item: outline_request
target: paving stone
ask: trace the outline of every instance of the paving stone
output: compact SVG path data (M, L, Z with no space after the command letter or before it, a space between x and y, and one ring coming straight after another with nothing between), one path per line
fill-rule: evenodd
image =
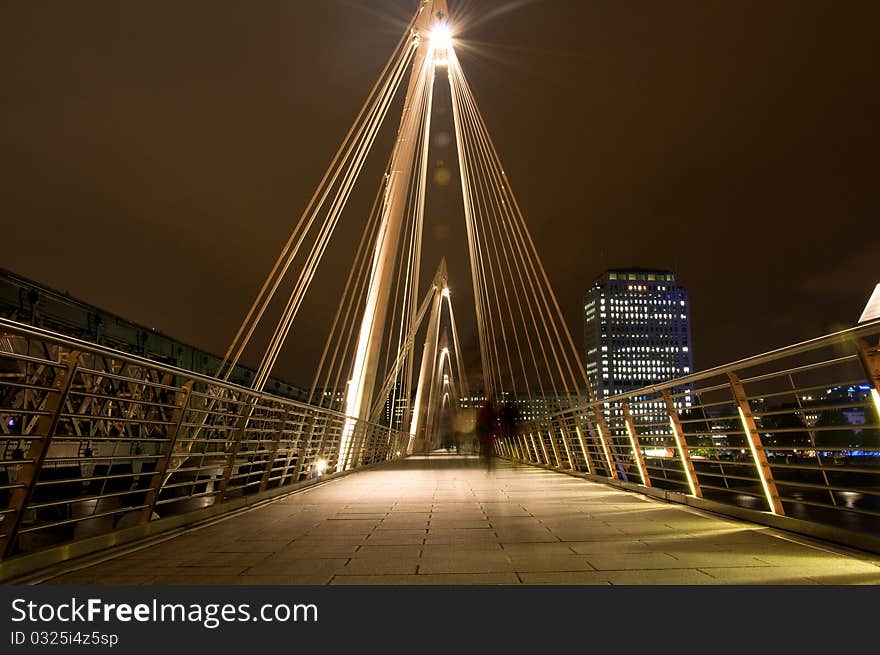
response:
M303 559L285 559L271 558L258 565L249 568L242 573L247 576L256 575L296 575L300 574L315 575L335 574L344 568L349 560L345 558L335 558L317 559L313 558Z
M671 556L663 553L624 553L620 554L595 554L585 555L593 567L598 570L628 570L651 569L673 569L687 568L687 566Z
M627 541L616 539L610 540L603 540L576 542L567 541L562 543L568 547L574 552L580 554L617 554L640 553L648 553L653 551L647 544L637 541ZM661 549L656 549L660 552L666 552Z
M575 553L567 542L553 541L538 541L510 542L504 541L501 545L504 551L511 556L535 556L570 555Z
M208 552L221 553L237 553L258 552L273 553L283 549L284 547L293 542L293 539L282 539L245 541L235 541L227 543L208 544Z
M405 520L388 520L384 521L376 527L376 531L401 530L427 530L429 526L429 521L426 519L411 520L413 521Z
M517 574L524 584L529 585L602 585L607 586L611 584L605 572L589 571L570 571L566 572L548 571L541 571L539 572L521 572Z
M807 572L800 568L778 567L728 567L718 568L704 567L699 570L712 578L715 584L752 585L756 584L767 585L789 585L793 584L802 585L815 585L821 583L807 576ZM832 582L828 584L837 584Z
M444 586L457 585L517 585L521 583L515 573L485 573L483 574L451 574L383 575L372 576L360 575L356 576L338 575L333 578L331 585L387 585L391 586L414 585L440 585Z
M519 572L554 571L558 572L579 571L591 571L596 569L586 557L572 553L557 555L537 554L518 553L510 556L514 570Z
M354 558L376 558L391 559L402 558L406 559L411 558L417 558L421 556L423 546L419 545L370 545L366 544L359 547L351 556Z
M674 570L642 570L620 571L608 571L604 572L611 584L617 585L718 585L719 581L710 577L701 571L689 569L678 569Z
M424 542L427 535L426 531L420 531L413 533L409 531L390 531L375 531L364 543L364 545L374 545L372 546L385 545L395 546L402 545L420 545Z
M492 529L490 523L486 520L454 521L448 521L432 519L428 527L428 534L440 534L447 531L469 529Z
M157 577L174 578L188 575L192 575L205 577L216 576L233 576L241 574L250 567L244 566L209 566L201 567L187 566L181 567L156 569L152 571Z
M678 551L664 553L672 556L687 568L722 567L742 567L769 566L755 557L732 552L699 553Z
M352 558L345 567L337 572L337 575L368 575L391 574L416 574L421 559L415 558L400 559L398 558L386 558L369 557L365 558Z
M286 559L333 559L354 557L361 544L334 544L330 542L322 545L306 544L301 544L295 543L271 555L271 560Z
M457 543L432 543L421 545L421 558L433 558L431 557L452 558L461 555L466 555L473 552L496 552L502 550L501 544L487 540L485 541L480 541Z
M447 531L426 535L424 541L425 544L464 544L481 542L498 543L498 538L495 533L490 530L457 530L455 531Z
M418 571L423 574L472 573L484 573L503 572L515 570L509 558L501 551L469 551L450 558L437 557L425 558L420 559Z
M138 585L151 584L158 577L154 574L110 575L93 573L87 574L72 573L50 579L44 584L63 585L91 585L95 584L108 585Z

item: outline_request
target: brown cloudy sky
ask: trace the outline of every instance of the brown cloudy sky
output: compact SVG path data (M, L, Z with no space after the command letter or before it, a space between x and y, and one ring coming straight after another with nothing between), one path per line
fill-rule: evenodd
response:
M703 368L852 324L880 277L880 185L878 181L880 94L877 2L682 0L673 2L601 0L512 2L449 0L460 25L461 58L573 330L579 338L581 293L604 268L632 265L674 268L691 294L696 364ZM210 350L222 352L411 13L416 0L81 2L12 0L0 6L0 208L3 224L2 266ZM435 186L426 263L448 254L456 287L469 287L455 186ZM304 383L328 308L318 299L307 308L315 319L296 332L276 373ZM431 166L454 160L454 151L436 146ZM345 237L341 237L336 267L344 271ZM344 220L356 227L357 209Z

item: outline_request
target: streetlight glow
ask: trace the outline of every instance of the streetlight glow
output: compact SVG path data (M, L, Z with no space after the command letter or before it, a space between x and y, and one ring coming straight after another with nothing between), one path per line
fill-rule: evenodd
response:
M435 50L447 50L453 47L453 40L451 31L447 22L436 22L432 28L429 37L432 44Z
M448 51L452 49L453 45L452 35L448 23L442 22L437 22L433 26L429 35L430 44L434 54L434 62L435 66L444 67L448 65Z

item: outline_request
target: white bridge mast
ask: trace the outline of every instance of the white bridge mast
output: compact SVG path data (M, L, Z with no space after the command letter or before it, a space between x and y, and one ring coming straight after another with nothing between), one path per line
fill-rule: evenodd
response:
M352 378L347 385L345 414L349 417L342 434L339 452L339 462L354 462L356 457L348 457L355 425L354 418L368 420L373 403L373 394L381 350L403 218L417 143L422 137L416 108L422 106L427 93L428 112L426 134L430 125L430 103L433 92L435 43L431 40L431 32L439 27L446 36L448 15L446 0L423 0L413 30L413 47L417 48L403 109L400 127L392 155L378 234L375 245L368 291L356 349ZM424 165L420 173L424 178L426 171Z

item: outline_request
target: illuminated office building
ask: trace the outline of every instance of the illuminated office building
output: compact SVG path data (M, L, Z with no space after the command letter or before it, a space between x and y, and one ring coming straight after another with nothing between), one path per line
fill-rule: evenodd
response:
M634 269L610 269L593 283L584 298L584 330L586 370L597 400L690 374L693 370L690 325L690 308L686 290L679 285L673 272L662 270ZM692 396L686 395L676 400L676 406L687 407L692 404ZM675 391L689 391L685 386Z

